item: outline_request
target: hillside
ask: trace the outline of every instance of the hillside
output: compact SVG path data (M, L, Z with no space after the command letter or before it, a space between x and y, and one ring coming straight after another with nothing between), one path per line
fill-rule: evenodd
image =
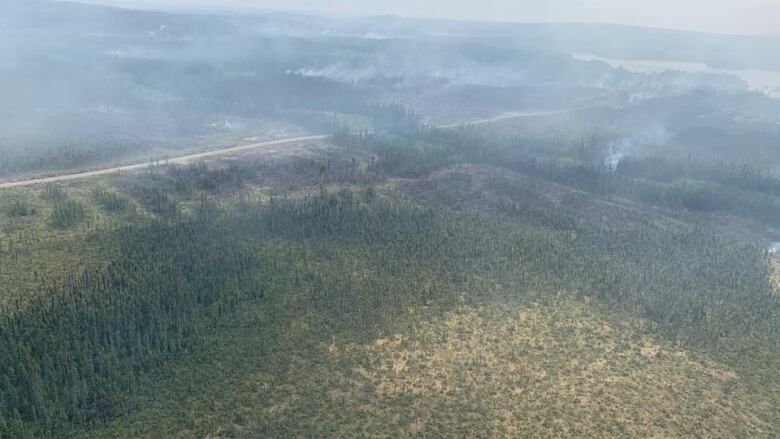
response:
M18 414L6 411L4 425L13 434L35 425L48 429L81 424L79 436L282 436L308 434L420 434L451 431L482 432L488 415L492 434L586 435L771 436L776 427L775 390L777 299L771 291L765 250L750 243L752 232L723 237L719 220L681 215L668 206L647 218L652 208L547 182L536 174L463 163L450 170L435 158L397 162L431 166L429 172L396 168L388 152L367 146L338 146L343 137L336 144L309 142L283 153L251 152L205 164L151 170L72 183L66 188L16 189L4 192L6 231L18 230L1 256L22 301L5 296L17 309L3 327L9 354L24 345L37 346L32 358L13 355L4 359L34 372L28 382L9 376L5 392L26 395L25 385L40 386L39 399L19 399ZM75 377L68 375L67 331L57 330L61 342L38 338L56 326L82 333L84 325L102 329L80 344ZM56 248L81 254L84 241L99 256L95 261L57 256ZM62 399L77 382L85 382L76 400ZM381 157L373 165L358 158L367 153ZM33 277L19 265L41 264ZM606 216L615 222L596 226Z
M747 47L765 56L777 39L718 36L613 26L477 23L383 17L326 17L288 13L248 14L139 11L37 0L18 2L0 13L1 54L7 58L0 71L0 205L0 438L321 437L570 437L772 438L780 436L780 266L770 253L780 238L780 101L730 75L683 72L637 73L570 56L577 50L604 56L656 56L669 60L769 68L773 58L733 57Z

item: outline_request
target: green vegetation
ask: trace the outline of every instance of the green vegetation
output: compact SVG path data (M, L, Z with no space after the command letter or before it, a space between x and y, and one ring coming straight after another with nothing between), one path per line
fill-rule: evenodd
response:
M41 193L41 197L46 200L57 201L67 199L67 191L62 187L58 185L46 185Z
M335 143L356 151L367 151L375 155L376 159L371 165L372 171L389 176L418 177L448 166L471 163L492 165L582 190L601 196L617 196L672 209L724 213L757 220L772 226L780 226L780 180L749 166L733 167L709 160L688 159L681 164L672 157L658 156L642 159L626 159L613 170L603 164L603 139L596 137L560 137L526 135L509 130L508 134L496 135L491 128L465 127L457 129L439 129L432 127L422 127L405 135L355 135L343 130L334 135Z
M161 220L116 232L122 255L107 264L99 264L65 282L58 291L34 300L26 309L4 319L1 327L4 407L3 418L14 436L29 428L59 429L66 425L104 421L123 411L122 398L143 375L201 348L204 336L230 320L242 303L255 303L274 317L266 328L269 348L295 334L304 321L307 334L338 335L368 340L379 337L411 307L428 306L443 312L462 302L477 303L494 297L547 301L561 295L598 298L618 309L640 312L658 324L656 335L713 353L729 365L755 373L755 380L771 387L780 305L769 284L768 263L761 248L743 244L697 228L676 232L639 226L619 232L595 229L558 231L475 216L446 214L415 206L383 201L365 204L347 192L338 197L330 196L297 202L272 201L268 207L247 204L226 211L205 209L191 219Z
M54 227L61 228L66 228L73 227L84 221L87 215L84 206L77 201L68 198L55 202L51 218L51 222Z
M4 7L2 35L18 36L11 62L0 69L0 182L118 165L124 172L70 176L45 186L17 180L0 191L0 439L43 437L667 437L780 437L780 266L767 250L780 242L779 102L734 76L716 73L636 73L571 53L642 52L718 66L737 56L745 68L761 68L775 41L675 33L681 44L666 48L667 36L652 30L610 26L524 25L409 20L395 17L341 19L295 14L225 14L136 11L61 2L16 0ZM183 164L186 153L240 144L246 146Z
M103 206L104 209L109 212L120 213L127 213L132 211L135 206L131 198L119 192L100 187L94 190L93 195L96 201Z
M131 198L117 189L110 189L105 185L87 182L66 186L7 190L0 193L0 206L9 206L17 202L27 206L36 213L26 216L13 216L4 208L0 208L0 289L0 306L8 313L25 306L35 297L48 294L66 279L92 265L111 257L116 249L116 240L108 231L130 224L136 224L149 216L143 209L133 207L127 212L109 212L95 197L95 193L103 188L117 193L119 197ZM80 217L78 222L69 222ZM134 199L131 205L136 206Z
M34 208L33 208L24 200L14 200L8 208L8 214L12 217L23 217L32 215L36 213Z
M614 316L598 319L603 312L596 303L559 298L547 304L497 300L493 299L483 304L460 304L443 314L433 305L407 309L381 337L369 340L348 336L323 336L311 313L289 323L283 340L275 336L275 308L257 304L244 305L219 333L206 337L206 353L176 366L164 376L164 386L150 379L129 403L141 409L103 427L91 429L76 437L171 437L216 436L227 437L388 435L392 436L481 434L547 437L613 437L638 436L688 437L697 434L709 437L770 436L772 417L769 395L754 394L730 368L652 338L652 323Z
M388 107L388 134L338 132L333 139L342 149L299 150L300 155L269 159L254 157L165 168L68 187L53 186L10 194L5 205L18 203L36 212L29 217L5 213L0 255L7 278L0 324L0 432L11 437L75 433L87 437L230 434L249 437L345 434L373 413L366 435L475 431L474 419L496 414L492 403L508 407L491 425L495 434L657 434L748 435L777 432L780 387L774 373L780 365L780 306L765 245L699 223L691 224L660 216L649 222L620 214L603 224L593 205L614 207L621 197L676 209L731 212L722 206L712 210L695 196L678 201L648 197L640 189L663 184L630 160L611 171L590 163L600 141L571 138L502 139L481 128L409 128L414 114ZM720 173L678 171L681 187L708 186L726 202L735 202L737 191L773 199L770 176L755 176L755 183L732 183ZM639 411L636 394L661 401L667 393L649 384L658 380L681 390L668 409L678 414L675 423L663 423L664 411ZM611 363L611 381L630 375L632 381L616 387L563 361L573 354L592 364ZM546 376L582 383L576 397L593 403L581 411L552 401L568 394ZM530 354L520 341L500 336L519 324L537 346L549 343L561 349ZM696 422L704 413L683 402L690 397L721 401L707 409L716 424ZM510 405L509 384L517 395L549 394L547 407L532 407L526 397ZM543 305L543 323L530 327L512 319ZM613 421L582 422L601 406L623 413ZM511 365L522 361L533 374L514 384ZM601 344L586 348L578 341L597 331ZM296 374L324 376L323 380L299 380ZM472 407L464 419L454 407ZM605 325L618 329L609 334L595 330ZM750 209L742 215L769 221ZM175 413L186 399L190 412ZM472 340L453 347L449 339ZM674 182L663 189L677 195ZM528 423L511 422L528 415Z
M6 175L21 174L33 171L39 172L43 171L67 169L78 169L88 165L106 162L119 158L125 158L130 150L143 151L142 147L137 140L129 139L115 140L112 144L101 143L68 143L51 145L37 148L33 150L11 151L0 159L0 175Z

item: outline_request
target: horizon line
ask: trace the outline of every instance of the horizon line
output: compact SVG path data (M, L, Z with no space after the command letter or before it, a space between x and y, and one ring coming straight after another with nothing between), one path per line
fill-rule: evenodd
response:
M719 32L708 30L658 26L605 21L568 21L564 20L556 21L531 21L509 20L480 18L474 19L451 17L436 17L424 15L410 15L395 13L364 14L341 12L329 12L312 9L290 8L242 7L237 6L213 5L209 6L201 5L189 7L171 7L161 6L155 2L146 0L134 4L127 0L43 0L61 3L70 3L108 7L129 10L171 13L232 14L265 14L280 13L340 18L395 18L411 20L415 19L448 22L473 23L513 24L522 25L555 25L610 26L669 32L675 32L728 37L765 38L780 38L780 33L749 33Z

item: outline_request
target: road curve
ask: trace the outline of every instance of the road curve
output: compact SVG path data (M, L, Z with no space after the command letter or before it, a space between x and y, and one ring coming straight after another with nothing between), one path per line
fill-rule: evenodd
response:
M0 189L5 189L19 187L84 179L99 176L143 169L149 167L149 162L106 168L96 170L72 173L14 181L0 182ZM325 139L331 136L323 134L279 139L242 145L179 156L159 161L165 164L184 164L198 159L229 154L249 150L270 146ZM437 125L434 127L444 129L485 124L505 120L559 114L592 108L598 105L590 105L588 106L578 107L560 110L540 112L508 112L489 118L450 124Z

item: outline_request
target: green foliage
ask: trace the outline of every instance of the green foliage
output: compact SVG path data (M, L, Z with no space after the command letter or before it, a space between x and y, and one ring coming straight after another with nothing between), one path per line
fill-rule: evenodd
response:
M51 217L51 222L52 226L62 229L73 227L79 224L85 220L87 215L84 206L77 201L66 198L55 201Z
M411 177L421 176L433 170L446 165L455 163L457 152L453 147L430 142L423 138L416 136L411 137L391 135L382 135L378 136L366 133L355 134L345 131L340 131L334 135L334 142L342 146L375 154L375 159L370 165L370 171L384 175L393 175Z
M118 192L101 187L94 190L93 192L93 196L97 202L101 204L106 211L111 212L126 212L131 211L134 207L132 200L127 196Z
M167 190L159 187L137 186L132 190L137 200L152 212L158 215L171 218L175 217L180 213L180 209L178 203L171 193Z
M380 175L418 177L447 166L468 163L481 163L501 167L599 195L620 196L663 207L696 211L726 213L758 220L769 225L780 225L780 180L747 166L730 166L708 160L689 160L678 162L659 156L642 159L626 159L613 170L605 166L601 160L593 159L594 144L602 140L596 137L573 138L498 136L488 130L465 126L457 129L443 129L424 127L397 135L340 132L334 135L334 142L350 149L369 152L376 156L370 168Z
M142 142L135 139L121 139L113 138L109 141L103 142L88 141L75 143L71 142L55 143L39 147L21 149L17 151L13 150L6 153L0 159L0 175L7 175L35 171L70 169L74 169L88 165L107 161L127 155L128 151L145 149Z
M235 188L241 188L245 181L253 180L257 178L257 173L256 168L238 163L234 163L227 167L210 167L204 162L200 162L186 167L174 167L168 172L168 176L174 179L176 191L180 193L191 193L194 188L206 191L215 191L217 188L229 185Z
M29 205L29 203L25 200L15 200L11 202L8 208L8 214L12 217L23 217L33 215L36 213L35 209Z
M478 300L497 293L543 300L565 293L596 296L618 308L637 312L656 321L662 334L685 343L743 358L777 348L780 306L768 283L766 251L698 228L676 231L638 225L620 231L593 229L567 231L519 225L485 217L452 215L413 205L379 200L366 206L348 192L295 202L272 201L269 206L246 205L224 212L209 208L211 201L204 197L201 213L190 219L158 220L146 226L131 226L116 234L121 250L112 262L91 267L0 322L0 394L5 395L4 417L14 419L17 412L28 428L53 429L65 423L93 422L113 417L121 407L121 397L143 373L160 368L173 358L198 348L201 334L212 331L245 301L263 302L274 296L273 313L290 318L316 312L331 331L348 331L370 337L380 334L383 325L417 303L446 309L462 300ZM282 325L277 336L282 337L292 328ZM328 272L322 272L323 262L330 261Z
M65 200L68 196L66 190L60 186L56 185L46 185L41 195L43 199L51 201Z
M399 104L370 104L365 112L368 115L373 118L375 127L377 130L403 134L413 134L418 131L420 124L420 116L415 112Z

